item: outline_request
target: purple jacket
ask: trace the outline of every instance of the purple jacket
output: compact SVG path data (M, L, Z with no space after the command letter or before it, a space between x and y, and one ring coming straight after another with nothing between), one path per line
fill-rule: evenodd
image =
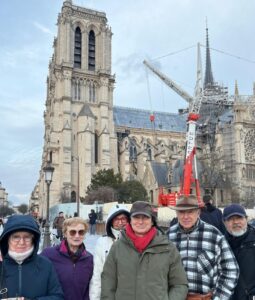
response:
M62 243L54 247L47 248L42 251L41 255L45 256L52 261L58 275L58 277L64 293L64 300L89 300L89 285L93 272L93 258L92 254L85 250L82 254L78 261L74 264L65 248Z

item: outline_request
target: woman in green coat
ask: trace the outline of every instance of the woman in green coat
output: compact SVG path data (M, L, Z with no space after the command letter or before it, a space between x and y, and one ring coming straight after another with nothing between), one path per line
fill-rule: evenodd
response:
M114 243L107 257L102 274L102 283L101 300L185 300L188 290L188 284L178 251L174 245L166 237L156 230L156 220L151 206L148 202L138 201L133 204L130 212L131 220L124 230L120 239Z

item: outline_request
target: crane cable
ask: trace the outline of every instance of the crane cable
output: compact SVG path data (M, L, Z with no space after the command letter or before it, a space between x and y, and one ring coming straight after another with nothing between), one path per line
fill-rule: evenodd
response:
M255 61L247 58L243 57L221 50L215 48L209 47L209 49L231 57L251 63L255 64ZM186 47L182 49L172 52L166 54L149 60L149 61L153 61L158 60L164 58L168 56L174 55L185 51L193 48L197 46L198 45L191 45L193 46ZM206 46L202 44L199 44L203 47L206 48Z
M155 117L152 107L152 102L150 88L149 77L147 68L144 65L146 74L147 87L147 90L149 99L150 109L150 120L152 124L153 122L153 128L155 132Z
M183 52L187 50L191 49L195 47L197 47L197 45L191 45L193 46L186 47L180 50L176 50L178 51L171 52L167 54L154 58L148 61L152 61L164 58L168 56L177 54L181 52Z
M220 53L225 55L233 57L237 59L245 61L251 63L255 64L255 61L236 55L226 52L225 51L214 48L212 48L210 47L209 49ZM200 45L205 48L206 48L206 46L201 44Z

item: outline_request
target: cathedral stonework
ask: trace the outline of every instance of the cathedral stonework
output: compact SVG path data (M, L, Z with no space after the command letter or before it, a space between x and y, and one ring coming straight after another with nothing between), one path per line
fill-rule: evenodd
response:
M39 207L39 214L45 217L46 207L46 186L43 169L49 161L54 168L53 178L50 188L50 206L60 203L75 202L79 198L84 198L92 177L99 170L112 168L115 173L120 172L124 180L138 179L146 188L150 201L156 204L160 186L166 191L179 191L185 149L186 127L187 115L161 112L156 112L150 120L150 112L146 110L113 106L113 96L115 77L112 73L111 44L112 35L105 13L74 5L71 0L65 0L58 18L58 32L53 44L53 55L49 65L49 74L47 80L46 108L44 114L45 131L41 170L38 181L31 196L30 205ZM214 185L216 204L223 204L235 200L250 199L255 188L255 158L254 154L255 128L255 113L254 96L244 99L236 93L235 101L214 115L211 111L218 105L203 106L202 113L206 114L202 120L214 119L210 126L204 127L205 121L200 127L202 145L199 150L202 154L209 150L218 160L207 159L207 166L201 161L202 176L207 183L201 183L202 190L211 189L207 180L216 161L218 170L211 179ZM207 51L207 67L205 79L205 92L209 95L216 91L219 95L223 90L213 80L209 51ZM207 49L209 49L208 30L207 31ZM224 100L228 93L224 92Z

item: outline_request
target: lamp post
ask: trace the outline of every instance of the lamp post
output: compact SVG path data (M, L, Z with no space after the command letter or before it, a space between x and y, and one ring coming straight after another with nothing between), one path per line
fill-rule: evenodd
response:
M53 175L54 169L51 165L50 162L47 162L47 164L43 169L45 176L45 181L47 185L47 196L46 217L46 221L44 235L43 248L49 247L51 245L50 238L50 232L49 227L50 229L49 216L49 203L50 185L52 181L52 177Z
M79 166L79 156L78 159L78 178L77 193L77 214L79 218L80 215L80 175L79 171L80 173Z
M77 187L76 200L76 204L77 206L76 205L77 215L79 218L80 214L80 174L79 159L79 155L78 157L74 156L72 156L72 162L75 158L77 161Z

